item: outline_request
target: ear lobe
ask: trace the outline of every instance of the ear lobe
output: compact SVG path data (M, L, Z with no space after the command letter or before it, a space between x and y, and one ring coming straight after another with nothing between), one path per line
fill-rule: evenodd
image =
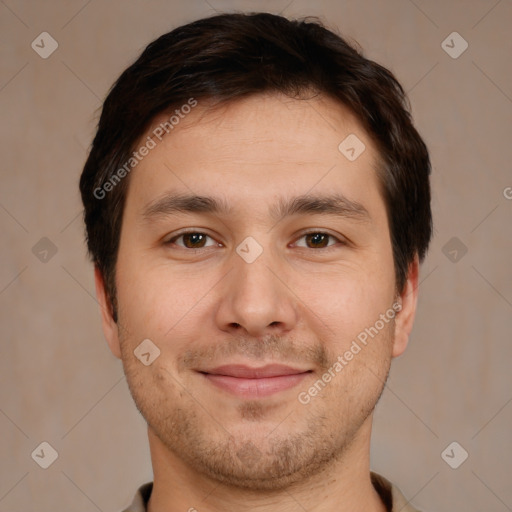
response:
M395 335L393 343L392 357L398 357L405 351L413 325L416 311L418 294L419 264L419 259L417 254L409 267L407 280L404 288L399 297L402 307L395 317Z
M117 358L121 359L121 352L117 324L114 320L112 315L110 302L107 296L103 277L100 269L96 266L94 271L96 292L97 298L101 309L102 325L104 334L111 351Z

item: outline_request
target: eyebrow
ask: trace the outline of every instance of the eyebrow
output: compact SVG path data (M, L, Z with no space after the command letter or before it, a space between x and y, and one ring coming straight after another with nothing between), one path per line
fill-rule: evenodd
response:
M367 209L360 203L349 199L341 193L325 195L317 195L307 194L290 198L279 197L276 205L270 207L269 212L274 221L280 221L286 217L298 214L310 214L333 215L349 218L358 221L370 222L371 218ZM204 196L189 194L168 194L150 203L143 209L142 217L145 222L149 222L178 213L204 213L222 215L232 215L232 209L225 199L208 196Z

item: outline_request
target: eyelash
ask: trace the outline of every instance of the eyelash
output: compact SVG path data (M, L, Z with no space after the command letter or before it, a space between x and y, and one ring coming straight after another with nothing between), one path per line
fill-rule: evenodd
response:
M313 230L302 233L301 236L295 241L297 241L309 235L316 234L320 234L328 236L330 240L333 239L338 243L342 245L347 245L346 241L339 238L330 233L324 231L316 230ZM201 231L195 230L188 230L180 233L174 236L170 239L165 242L165 245L176 245L175 242L177 240L188 234L195 234L204 235L213 240L215 239L209 235ZM301 248L309 249L318 251L320 249L324 251L329 250L335 247L336 243L327 246L326 247L314 248L305 247L301 246ZM214 245L204 247L192 248L188 248L184 246L179 245L177 246L181 248L189 251L205 249L209 247L214 247Z

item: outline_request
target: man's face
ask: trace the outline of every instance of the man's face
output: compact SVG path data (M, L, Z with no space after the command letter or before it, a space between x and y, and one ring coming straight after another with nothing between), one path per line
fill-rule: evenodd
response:
M378 156L374 146L355 118L344 108L330 99L296 100L274 95L259 95L208 112L199 105L132 170L125 207L117 265L118 325L104 317L106 335L114 353L121 355L130 390L151 431L168 451L168 456L207 476L233 485L257 489L278 488L308 476L346 453L358 438L369 439L372 411L384 386L392 357L404 350L406 339L398 317L390 315L396 302L394 265L385 205L379 190L375 168ZM352 162L337 147L351 133L364 142L366 149ZM149 366L142 363L133 351L148 338L161 353ZM212 212L210 201L181 201L177 210L175 202L161 200L177 195L214 198L222 209ZM169 116L161 116L154 121L151 130Z

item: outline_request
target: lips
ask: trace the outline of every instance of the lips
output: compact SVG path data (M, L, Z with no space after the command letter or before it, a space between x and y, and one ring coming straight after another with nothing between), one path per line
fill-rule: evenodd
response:
M200 372L207 380L211 384L218 388L243 398L260 398L269 396L296 386L311 372L311 370L296 368L284 365L276 364L271 364L261 367L252 367L244 365L226 365Z
M221 375L239 378L251 379L268 378L304 373L309 370L304 370L290 367L285 365L271 364L259 368L255 368L244 365L225 365L203 372L212 375Z

